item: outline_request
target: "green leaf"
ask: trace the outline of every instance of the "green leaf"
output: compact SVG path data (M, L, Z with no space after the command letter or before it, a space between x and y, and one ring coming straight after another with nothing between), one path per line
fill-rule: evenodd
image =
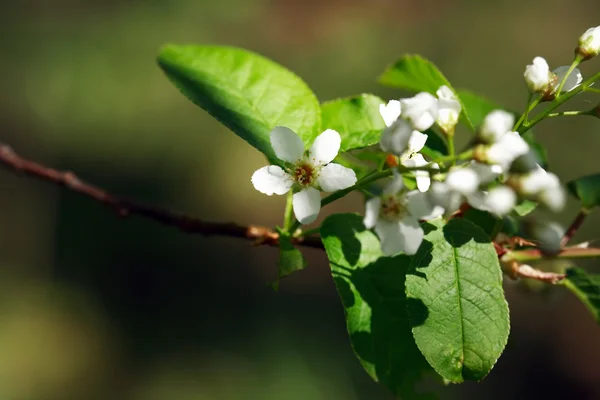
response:
M509 331L509 313L502 286L502 274L494 248L489 238L479 227L463 219L452 219L445 227L440 219L422 225L427 233L424 241L411 263L412 270L408 274L406 280L406 294L409 301L408 311L417 345L432 367L443 377L456 384L466 380L481 380L488 374L501 354L507 342Z
M600 275L593 275L587 274L582 268L569 268L566 270L567 278L561 282L563 284L581 300L590 311L596 320L600 325Z
M479 227L480 227L490 238L496 226L496 224L499 219L495 216L488 212L480 210L473 208L469 208L464 214L463 218L473 223Z
M384 85L403 89L416 92L424 91L435 95L436 91L442 86L445 85L452 88L448 80L432 62L419 55L413 55L409 54L404 56L386 69L380 77L378 82ZM459 98L463 111L461 114L465 123L471 129L475 129L459 96Z
M533 211L538 205L539 204L530 200L525 200L521 202L521 203L514 207L514 211L520 216L522 217L527 215Z
M567 183L567 186L572 195L581 200L583 208L590 209L600 204L600 174L594 174L586 176L574 180Z
M461 101L466 113L469 115L469 118L474 126L478 127L482 124L485 117L488 113L494 110L503 108L490 100L466 90L458 90L457 94Z
M430 129L423 132L428 136L425 147L420 151L425 155L433 159L439 158L448 155L448 148L446 142L440 136Z
M281 279L305 268L307 264L305 259L300 250L295 247L292 243L290 235L282 230L278 229L279 235L279 246L280 252L277 265L278 267L278 276L276 280L269 285L276 291L279 289L279 283Z
M382 99L372 94L362 94L353 97L337 99L323 103L321 107L322 117L322 129L333 129L340 133L342 140L340 151L342 152L354 149L366 147L375 144L379 142L382 130L386 127L383 119L379 111L379 106L385 102Z
M257 54L233 47L167 45L162 49L158 58L159 65L174 84L188 98L268 157L271 162L281 164L272 150L269 138L270 131L277 126L285 126L296 132L308 147L320 132L320 105L315 95L300 78L280 65Z
M405 276L410 259L404 255L393 257L382 257L379 240L375 235L364 227L361 216L354 214L334 214L326 219L322 225L320 231L327 254L335 283L345 311L347 326L353 348L360 362L373 379L388 387L396 395L405 399L414 398L425 398L414 393L414 385L420 379L422 370L432 371L415 344L406 310L407 302L404 290Z

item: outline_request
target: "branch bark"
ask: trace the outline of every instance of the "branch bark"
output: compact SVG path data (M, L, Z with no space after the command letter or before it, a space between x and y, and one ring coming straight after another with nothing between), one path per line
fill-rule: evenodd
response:
M197 218L178 213L165 209L151 206L118 197L96 186L86 183L70 171L60 171L27 159L19 155L8 145L0 144L0 164L12 172L41 180L61 186L94 200L113 210L120 218L135 215L157 222L164 225L174 227L188 234L199 234L205 236L227 236L252 240L254 245L261 245L278 246L279 234L270 228L257 225L244 226L233 223L221 223L204 221ZM296 238L295 244L315 248L323 248L320 238L316 237Z

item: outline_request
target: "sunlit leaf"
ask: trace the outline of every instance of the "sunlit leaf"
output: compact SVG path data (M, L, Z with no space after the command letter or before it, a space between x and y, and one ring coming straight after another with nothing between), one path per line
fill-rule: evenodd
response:
M574 267L566 269L567 278L561 282L582 301L592 314L597 322L600 324L600 275L587 274L583 269Z

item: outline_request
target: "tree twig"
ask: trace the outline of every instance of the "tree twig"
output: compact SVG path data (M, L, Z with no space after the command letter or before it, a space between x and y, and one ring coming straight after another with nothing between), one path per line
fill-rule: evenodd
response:
M10 146L0 143L0 164L14 173L21 174L58 185L85 196L103 204L114 211L120 217L135 215L169 226L177 228L186 233L208 236L214 235L241 238L252 240L255 245L263 245L278 246L279 234L268 227L253 225L246 226L230 223L207 222L194 217L176 213L172 211L135 202L115 196L96 186L86 183L70 171L60 171L21 157ZM324 248L319 237L307 237L305 238L296 238L294 244L315 248Z
M582 225L590 211L584 208L582 208L565 233L561 241L561 247L566 246Z

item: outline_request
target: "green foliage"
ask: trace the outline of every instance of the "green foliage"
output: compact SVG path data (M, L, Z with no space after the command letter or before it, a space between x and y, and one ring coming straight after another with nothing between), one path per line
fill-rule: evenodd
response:
M468 114L472 123L475 127L479 127L488 113L494 110L504 108L499 106L490 100L487 99L467 90L458 90L457 94L461 101L463 106Z
M586 176L571 181L566 184L571 194L580 200L584 208L590 209L600 204L600 174L594 174Z
M591 275L586 273L583 269L574 267L566 269L567 278L561 282L582 301L590 311L596 320L600 325L600 275Z
M515 213L520 216L522 217L527 215L537 208L538 204L538 203L535 202L530 200L524 200L516 206L514 208Z
M300 250L293 246L290 235L280 231L279 242L280 254L278 262L278 278L282 278L305 268L306 266L306 261Z
M444 378L451 382L459 383L465 380L481 380L489 373L506 345L509 332L509 313L502 286L502 274L494 248L489 238L479 227L463 219L453 219L446 226L439 220L423 224L427 233L423 243L411 262L411 269L406 278L406 295L408 299L408 309L416 343L432 367Z
M362 94L356 96L345 98L337 99L323 103L321 107L322 117L322 129L333 129L340 133L342 140L340 152L366 147L378 143L380 139L382 130L386 127L379 111L379 106L384 103L384 100L372 94Z
M285 126L294 130L308 146L320 132L320 106L316 97L304 82L294 74L278 64L252 52L230 47L206 46L189 46L167 45L162 50L158 58L158 63L168 77L183 94L265 155L273 163L281 163L275 156L270 144L269 133L276 126Z
M453 90L449 81L433 63L419 55L411 55L409 54L402 57L393 64L387 68L379 78L379 83L388 86L395 87L411 91L418 92L424 91L435 95L440 86L446 85ZM473 130L474 128L467 111L461 102L463 121ZM458 101L462 102L460 97Z
M473 208L469 208L464 214L463 218L471 222L481 228L491 239L493 232L496 227L496 223L500 220L495 216L488 212L480 210Z
M414 393L414 385L420 378L423 370L431 370L415 344L407 314L407 301L404 288L406 274L411 259L403 254L392 258L382 256L378 237L364 227L361 216L354 214L337 214L327 217L320 230L326 250L335 283L345 311L349 335L356 355L367 372L376 380L388 387L394 394L406 399L413 398L425 398Z

